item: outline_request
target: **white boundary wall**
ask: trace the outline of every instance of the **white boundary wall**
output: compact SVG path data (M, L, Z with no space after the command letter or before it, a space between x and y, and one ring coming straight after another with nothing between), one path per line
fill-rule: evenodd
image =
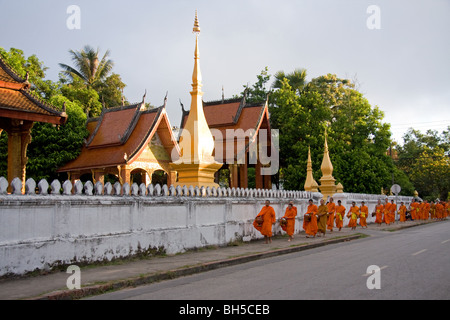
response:
M25 195L18 193L18 183L10 194L6 193L5 179L0 177L0 276L12 274L23 274L34 270L49 269L58 265L86 263L124 257L149 250L161 250L168 254L183 252L190 249L214 245L225 245L236 240L248 241L262 237L253 227L253 220L264 204L265 199L269 199L276 212L277 220L282 217L289 201L293 200L298 209L296 232L302 231L303 215L306 211L309 198L313 198L317 204L322 195L318 193L295 191L224 189L216 190L188 188L171 188L155 186L116 186L117 195L113 195L111 190L98 184L93 188L96 194L92 196L92 189L86 188L76 194L69 192L68 184L64 183L63 192L68 194L60 194L61 184L52 181L52 192L46 194L45 183L40 183L40 194L36 194L29 185ZM335 203L339 198L348 209L354 199L360 206L360 200L364 199L371 213L378 200L387 197L372 195L355 195L342 193L335 195ZM273 228L275 234L282 232L278 221ZM403 196L402 200L409 202L412 198ZM367 221L371 222L374 218L370 217Z

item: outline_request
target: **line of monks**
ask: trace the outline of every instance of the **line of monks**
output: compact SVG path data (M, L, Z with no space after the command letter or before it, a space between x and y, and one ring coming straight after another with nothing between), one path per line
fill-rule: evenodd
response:
M306 238L325 235L327 230L332 232L334 227L338 228L340 232L343 225L345 215L349 220L347 226L354 230L358 223L363 228L367 228L367 220L370 211L363 200L359 208L354 201L346 215L346 208L342 205L340 200L335 204L332 197L327 203L321 198L319 206L315 205L312 200L309 200L309 204L303 220L303 228L306 234ZM399 214L399 221L404 223L407 219L416 220L423 220L434 219L443 220L450 215L450 201L438 201L429 203L426 201L417 202L414 198L408 209L402 201L397 211L397 206L392 199L391 204L386 197L384 206L379 199L377 205L372 213L372 217L376 217L375 222L380 225L385 222L388 225L395 222L396 218L396 214ZM254 227L264 235L266 243L272 243L272 227L276 220L275 210L270 205L270 201L266 200L265 206L261 210L253 222ZM289 236L289 242L293 239L297 209L291 200L286 209L285 214L280 220L280 226Z

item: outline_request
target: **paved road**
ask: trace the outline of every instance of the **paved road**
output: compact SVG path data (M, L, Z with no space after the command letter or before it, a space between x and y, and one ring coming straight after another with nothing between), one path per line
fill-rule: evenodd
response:
M261 260L154 284L110 293L92 298L93 299L165 299L198 300L219 299L223 300L234 299L240 300L245 299L253 300L288 299L450 299L450 221L411 228L394 232L370 231L371 237L358 240ZM375 275L366 269L373 264L380 268L379 279L380 289L368 289L367 282L376 284Z

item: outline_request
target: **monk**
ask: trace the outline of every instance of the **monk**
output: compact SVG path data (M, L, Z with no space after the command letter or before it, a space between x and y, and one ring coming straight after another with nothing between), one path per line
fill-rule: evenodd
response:
M425 199L424 204L423 219L425 220L429 220L430 216L430 212L431 204L426 200Z
M400 205L398 213L399 212L400 219L399 217L400 222L406 222L406 213L407 209L405 205L404 206L404 202L401 202Z
M381 202L381 200L378 200L378 203L375 209L376 218L375 223L376 223L380 226L383 221L383 217L384 207Z
M332 196L329 200L329 201L326 206L327 206L328 219L327 220L327 228L331 233L333 230L333 228L335 216L336 206L334 202Z
M320 206L318 207L317 218L318 223L317 221L319 235L318 236L320 237L322 233L324 238L325 237L327 225L327 217L328 209L326 205L325 206L325 202L322 198L320 201Z
M448 201L442 201L443 208L444 212L443 215L443 219L446 219L450 212L449 203Z
M288 241L291 241L293 238L295 227L295 218L297 215L297 207L294 206L292 201L290 201L286 209L285 214L282 218L286 219L287 223L286 226L282 227L283 230L286 231L289 237Z
M262 224L258 224L256 217L255 220L253 224L256 229L261 232L265 239L265 243L267 244L272 242L272 226L276 221L276 217L274 209L270 205L270 201L266 199L265 204L265 205L261 210L257 216L258 217L262 217L263 221Z
M338 228L340 232L343 225L343 220L345 215L345 211L346 211L345 207L341 205L341 200L338 200L338 205L336 208L335 212L336 217L335 218L335 222L336 228Z
M318 230L317 221L317 217L316 217L318 210L317 206L313 204L313 200L311 199L310 198L307 210L307 211L304 216L309 216L310 217L311 217L310 221L306 221L305 217L304 217L303 224L303 229L305 230L306 236L307 238L314 237L315 237L316 234Z
M385 201L383 215L383 222L387 224L388 226L390 223L389 211L391 204L389 202L388 198L386 198Z
M349 210L347 216L350 220L349 219L348 227L351 227L352 230L355 230L357 225L357 220L360 214L359 213L359 207L357 207L355 202L352 202L352 206Z
M444 218L444 212L445 208L442 202L442 201L437 200L436 209L436 218L439 220L443 220Z
M425 207L425 203L421 201L419 201L419 205L418 218L420 220L424 220L424 213Z
M420 209L419 206L420 206L418 202L416 202L416 199L413 199L413 201L410 206L411 208L411 210L410 211L412 220L417 220L418 218L418 213Z
M434 201L431 201L430 208L431 219L434 219L432 220L436 219L436 209L435 207L436 205Z
M393 198L391 201L391 203L388 212L389 221L390 223L394 223L396 219L396 215L397 205L393 202L395 202Z
M365 206L365 202L363 201L361 202L360 213L360 224L362 228L367 228L367 220L366 220L368 216L368 212L369 210L367 206Z

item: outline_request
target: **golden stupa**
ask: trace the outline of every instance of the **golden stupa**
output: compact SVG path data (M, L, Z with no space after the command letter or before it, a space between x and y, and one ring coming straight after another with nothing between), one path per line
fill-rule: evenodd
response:
M307 169L307 175L304 186L305 191L318 192L318 185L316 181L314 180L313 175L312 164L310 148L309 146L308 150Z
M321 166L322 176L320 180L320 191L325 199L332 196L337 192L337 188L335 184L336 180L332 175L333 171L333 166L330 159L327 141L327 132L325 128L324 157Z
M221 168L222 163L216 162L213 155L214 147L214 140L204 114L202 98L203 94L201 90L202 86L202 79L199 59L200 59L198 42L200 29L196 11L193 31L196 35L196 39L194 57L194 68L192 78L191 104L189 114L179 140L180 158L169 165L178 173L178 179L173 186L191 186L218 187L218 184L214 182L214 173Z

